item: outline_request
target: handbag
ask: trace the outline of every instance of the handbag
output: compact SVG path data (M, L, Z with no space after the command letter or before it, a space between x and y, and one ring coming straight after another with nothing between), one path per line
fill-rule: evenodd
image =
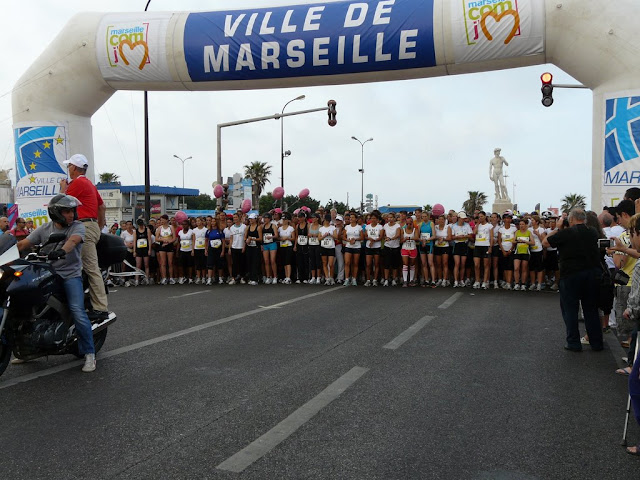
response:
M626 286L630 280L630 276L625 273L625 272L621 270L617 270L614 275L613 278L613 282L617 285Z

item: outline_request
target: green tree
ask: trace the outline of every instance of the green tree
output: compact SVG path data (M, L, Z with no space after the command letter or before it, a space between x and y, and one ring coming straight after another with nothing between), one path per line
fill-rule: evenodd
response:
M311 196L301 200L296 196L292 195L286 195L284 198L285 211L293 212L294 210L303 206L307 206L314 212L320 207L320 201L313 199ZM276 201L273 197L272 192L268 192L267 194L260 196L258 204L258 209L261 214L281 206L281 200Z
M562 198L562 204L561 208L563 213L567 213L574 208L586 208L586 197L582 195L578 194L569 194Z
M482 210L484 205L487 203L487 197L485 193L477 191L468 191L469 197L462 205L462 208L467 214L471 215L477 210Z
M252 192L252 205L259 205L259 198L267 183L270 182L269 177L271 173L271 167L265 162L256 161L244 166L245 172L245 179L251 179L253 183Z
M423 211L427 211L429 212L433 210L433 208L431 204L426 204L425 206L424 204Z
M185 197L187 206L187 209L198 210L213 210L216 208L216 204L215 200L211 198L208 194L201 194L197 196L191 196Z
M348 207L345 203L329 199L325 206L325 210L329 210L333 208L335 208L339 214L343 214L348 208Z
M120 176L114 173L107 172L99 174L99 183L116 183L120 184L119 180Z

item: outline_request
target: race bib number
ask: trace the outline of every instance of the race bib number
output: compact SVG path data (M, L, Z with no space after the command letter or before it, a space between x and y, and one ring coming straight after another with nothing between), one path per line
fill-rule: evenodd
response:
M370 240L374 241L378 241L379 240L379 236L376 230L371 230L368 235Z
M406 250L411 250L415 249L415 240L411 239L404 241L403 248Z
M298 237L297 239L298 245L303 245L301 246L307 245L308 241L308 238L305 236L301 236L303 235L299 236Z
M448 242L447 244L446 240L439 239L436 243L436 246L441 247L446 247L448 246Z
M288 240L284 240L286 241L282 241L281 244L282 247L289 247L293 244Z
M503 237L503 241L507 242L511 242L513 238L510 234L505 234Z
M186 249L190 248L191 246L191 240L181 240L180 242L181 248Z
M319 239L316 237L309 237L308 241L309 245L311 245L315 246L319 245Z
M147 239L138 239L137 242L137 248L147 248L148 246L148 244Z
M428 233L421 233L420 235L420 239L424 241L426 241L430 240L431 236L431 234L427 232Z
M196 238L196 240L195 247L198 249L203 249L205 246L205 238Z
M215 239L210 241L210 246L213 248L220 248L222 244L222 241L219 239Z
M335 246L334 239L330 236L322 239L321 246L324 248L334 248Z
M478 234L476 237L476 242L483 242L487 240L487 237L483 235Z
M264 235L263 233L263 241L265 244L272 243L273 241L273 234L269 233L265 233Z
M255 247L256 246L256 242L254 237L249 237L247 245L251 247Z

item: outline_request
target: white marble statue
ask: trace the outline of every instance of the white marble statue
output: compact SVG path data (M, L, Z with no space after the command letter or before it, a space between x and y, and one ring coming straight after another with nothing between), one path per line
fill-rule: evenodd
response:
M505 158L500 155L501 149L497 147L494 151L494 156L490 161L489 177L494 182L495 188L495 196L496 202L501 201L510 201L504 178L503 169L503 164L507 166L509 165Z

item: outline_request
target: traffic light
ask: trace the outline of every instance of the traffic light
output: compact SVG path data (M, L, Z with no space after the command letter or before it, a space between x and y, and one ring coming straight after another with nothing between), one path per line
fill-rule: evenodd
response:
M336 101L334 100L329 100L327 106L328 104L328 122L329 126L333 127L337 124L336 115L337 115L336 110Z
M552 95L554 87L552 83L553 77L551 73L546 72L541 75L541 79L542 83L541 91L543 96L542 101L543 106L548 107L552 105L554 101Z

